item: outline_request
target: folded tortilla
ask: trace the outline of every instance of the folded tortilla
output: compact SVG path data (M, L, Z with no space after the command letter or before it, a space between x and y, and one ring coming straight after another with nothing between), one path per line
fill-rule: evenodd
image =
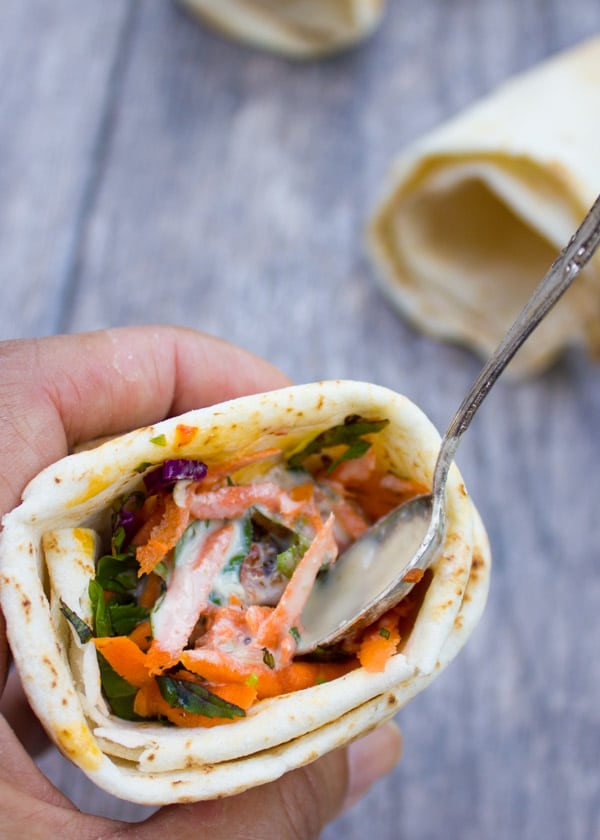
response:
M366 38L377 27L385 8L385 0L180 0L183 6L226 35L248 44L296 59L305 59L318 57L347 48Z
M600 191L600 38L595 38L510 81L473 107L407 148L396 160L368 227L368 245L382 289L400 312L429 335L466 344L486 357L493 350L562 247L566 244ZM561 302L532 336L510 366L516 375L534 374L550 363L567 344L583 342L594 355L600 347L600 257L596 256Z
M326 683L257 702L243 719L203 730L121 719L112 714L101 691L97 657L93 642L83 643L60 607L65 603L85 620L91 621L88 591L111 503L141 486L140 465L176 458L197 458L214 465L236 454L276 446L287 452L351 416L386 418L390 423L375 435L378 463L397 475L429 486L440 437L421 411L406 398L378 386L346 380L300 386L248 397L199 410L136 431L68 457L47 468L26 487L20 506L4 517L0 545L0 598L14 659L30 703L56 745L98 785L118 797L150 805L192 801L233 794L274 779L360 736L389 718L436 677L459 651L482 614L488 587L490 556L486 533L455 465L450 472L447 495L448 528L412 628L382 672L367 672L362 666ZM182 438L181 428L197 430Z

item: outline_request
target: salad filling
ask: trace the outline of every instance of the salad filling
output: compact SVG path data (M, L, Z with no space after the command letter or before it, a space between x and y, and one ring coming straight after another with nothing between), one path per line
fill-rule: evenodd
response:
M378 672L399 648L428 582L428 576L399 604L364 631L347 638L340 646L305 657L294 656L302 632L301 615L314 583L368 527L398 504L427 489L382 467L373 444L388 421L354 416L318 435L290 454L276 448L242 454L224 463L209 466L199 459L171 459L158 466L140 464L144 487L120 500L112 516L110 550L98 560L89 592L93 615L92 628L63 602L61 609L83 643L93 641L97 651L103 691L113 713L128 720L157 720L181 726L208 726L242 718L257 700L303 689L335 678L359 666Z

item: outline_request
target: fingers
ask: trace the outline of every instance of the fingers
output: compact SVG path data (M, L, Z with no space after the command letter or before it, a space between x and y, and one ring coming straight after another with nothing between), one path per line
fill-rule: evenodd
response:
M0 701L0 711L24 747L30 755L38 755L50 744L49 740L42 726L29 705L22 688L17 672L13 669L10 673Z
M177 836L178 840L184 840L201 835L216 840L246 840L251 837L263 840L299 840L318 837L324 826L340 812L345 798L348 782L348 771L346 750L338 750L305 767L287 774L277 781L251 790L234 797L186 806L177 805L161 809L131 836L141 839L162 836Z
M369 790L373 783L391 771L397 765L402 753L402 738L400 730L394 722L390 722L350 745L349 750L349 784L343 809L349 808Z
M2 429L3 453L0 457L0 513L15 505L24 486L43 467L66 454L73 445L101 436L129 430L184 411L257 391L268 390L289 384L289 380L272 366L243 350L218 339L191 330L172 327L137 327L27 341L13 341L0 344L0 425Z
M379 779L393 768L400 757L402 741L398 728L393 724L386 724L350 746L348 750L338 750L305 767L289 773L276 782L253 789L235 797L185 806L171 806L160 810L141 826L124 830L137 840L159 836L177 835L178 840L198 837L200 833L214 840L246 840L250 837L265 840L316 840L327 823L353 804Z
M109 330L77 336L63 336L52 340L52 346L44 347L46 390L58 410L67 431L70 444L91 439L97 435L126 430L190 409L212 404L230 398L288 384L288 380L272 366L241 349L218 339L194 331L168 327L147 327Z

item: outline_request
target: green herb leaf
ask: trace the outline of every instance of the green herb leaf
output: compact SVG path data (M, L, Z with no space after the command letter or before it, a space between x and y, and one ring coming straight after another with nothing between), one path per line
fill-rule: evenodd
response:
M144 472L151 466L153 466L152 462L146 461L139 463L135 468L135 472L140 473Z
M232 719L238 717L245 717L245 711L240 707L225 700L198 683L166 676L158 676L156 680L163 697L170 706L195 714L200 714L212 718L221 718Z
M106 555L100 558L97 565L96 579L102 588L108 591L122 593L126 593L136 588L139 582L137 573L138 565L134 557L128 553L115 556L111 555Z
M277 554L276 561L278 571L286 577L291 578L299 562L309 547L311 543L309 539L299 534L294 534L292 544L285 550Z
M389 420L368 420L357 415L349 415L342 424L334 426L318 435L303 448L288 459L288 466L293 469L301 468L304 460L311 455L317 454L328 448L343 445L348 446L348 450L336 463L349 458L359 457L367 451L371 445L369 441L362 440L363 435L377 433L389 424Z
M273 670L276 666L275 659L273 653L266 647L262 649L263 651L263 661L266 666Z
M328 468L327 473L331 474L336 467L341 463L345 461L355 459L361 457L370 449L371 445L369 441L363 439L359 439L351 445L348 448L342 455L332 462L332 463Z
M383 627L382 626L379 630L379 635L386 640L390 638L390 632L387 628Z
M135 698L138 689L133 686L118 674L114 670L105 658L98 652L97 654L99 666L102 688L108 702L114 714L123 719L137 721L142 720L133 710Z
M166 446L167 441L166 440L166 435L162 434L150 439L150 442L155 445L160 446Z
M96 637L103 637L113 635L110 617L105 601L104 594L104 589L98 581L95 579L90 581L88 588L88 592L91 602L94 619L94 629Z
M291 635L296 643L297 645L300 641L301 636L297 627L295 626L294 626L289 629L290 636Z
M86 643L92 638L93 634L91 628L72 610L68 606L61 597L60 602L60 609L62 613L74 628L82 644Z
M119 604L113 601L107 605L108 612L110 616L110 621L114 635L129 635L138 624L148 618L149 614L149 610L134 603Z

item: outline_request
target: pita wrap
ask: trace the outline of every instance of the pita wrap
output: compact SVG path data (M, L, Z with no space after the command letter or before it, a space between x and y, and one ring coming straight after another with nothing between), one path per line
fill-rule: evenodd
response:
M455 465L450 472L447 495L448 526L445 541L427 577L411 591L422 590L400 644L380 671L368 671L360 665L336 678L300 690L258 700L242 718L202 729L117 718L102 691L95 642L82 640L64 609L65 604L84 622L93 625L89 586L105 534L111 504L143 486L139 471L173 458L203 459L209 471L230 458L275 447L289 455L350 416L390 421L369 438L379 466L395 477L429 486L440 440L437 432L421 411L405 397L378 386L345 380L298 386L239 399L189 413L131 433L70 456L45 469L25 489L21 505L4 517L0 545L1 602L13 655L31 705L60 750L101 787L120 798L151 805L192 801L233 794L272 780L356 738L386 720L433 680L460 650L482 614L488 588L490 555L485 531Z
M407 148L395 162L369 225L368 245L380 284L394 306L420 329L434 336L463 343L487 357L499 341L600 192L600 36L506 83L485 99ZM513 375L533 374L549 364L568 343L584 343L594 355L599 349L600 257L596 256L557 308L545 320L511 364Z
M347 48L366 38L377 27L385 8L385 0L179 0L184 7L226 35L253 46L296 59L306 59L318 57Z

